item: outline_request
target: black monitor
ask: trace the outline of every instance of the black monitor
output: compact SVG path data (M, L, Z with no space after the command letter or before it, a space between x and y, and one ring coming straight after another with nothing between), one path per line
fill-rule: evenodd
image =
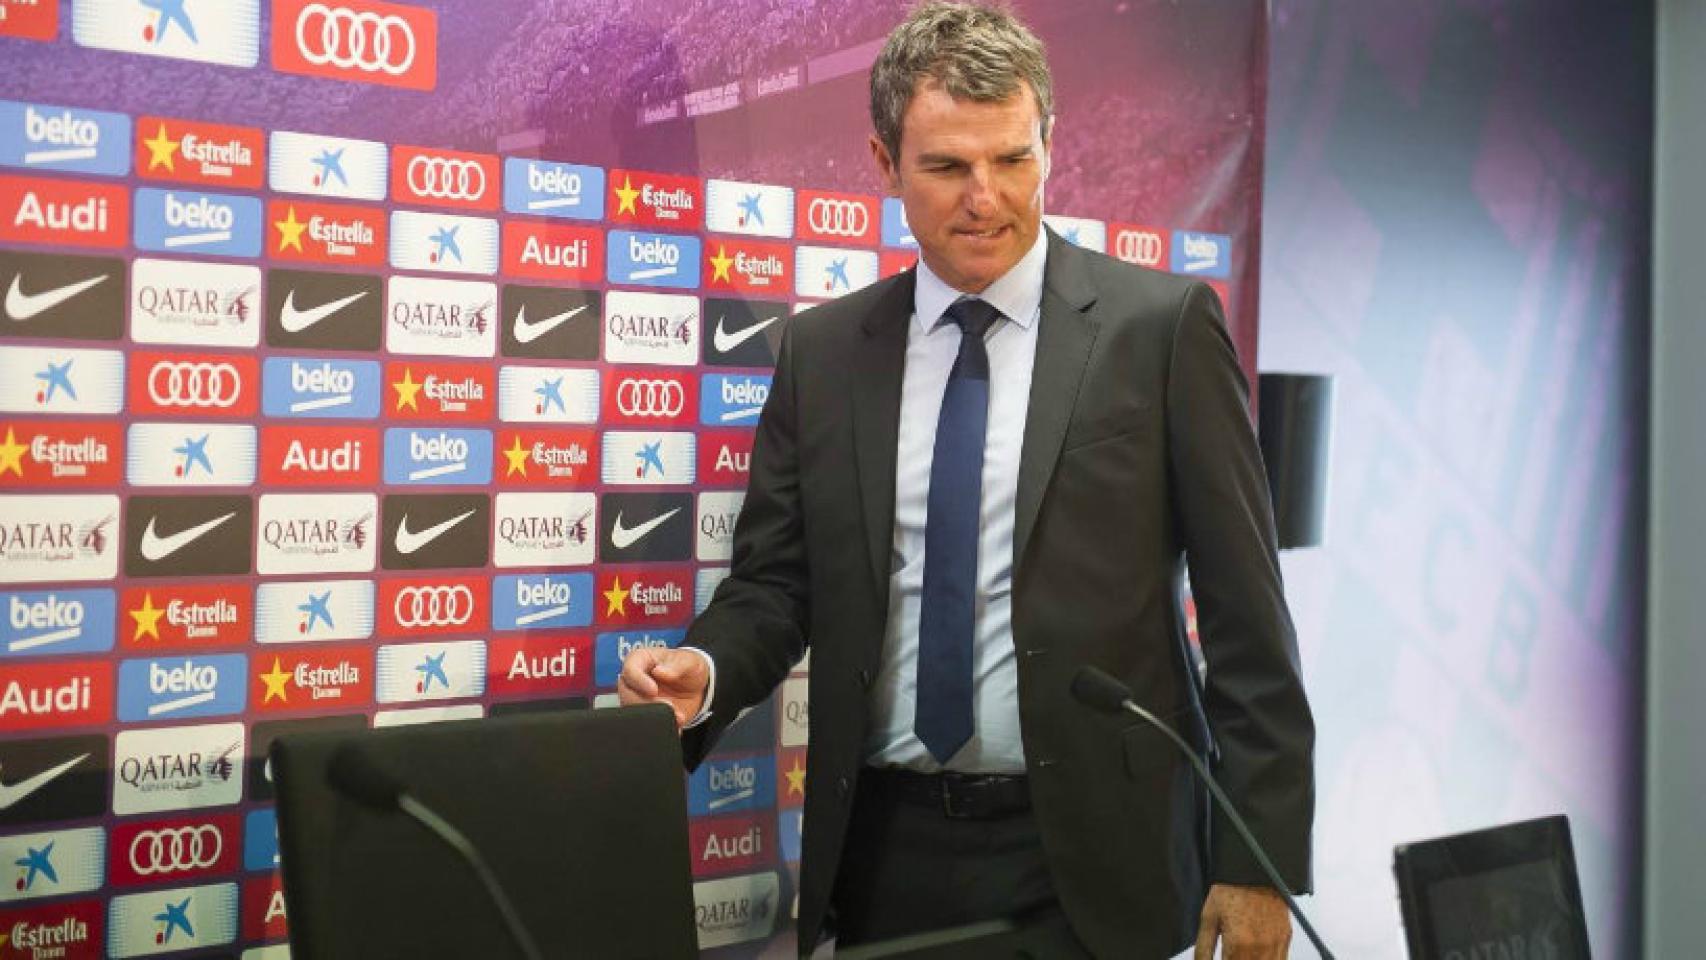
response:
M1395 863L1407 943L1411 960L1449 960L1488 957L1537 957L1552 960L1590 960L1589 945L1568 820L1563 814L1404 845L1395 848Z
M672 715L666 707L589 711L561 711L370 730L282 735L271 747L271 763L277 797L280 851L292 957L296 960L482 958L518 957L500 913L467 863L421 825L399 812L375 813L328 786L326 771L335 750L354 739L372 763L400 782L408 794L468 836L515 905L517 913L545 957L672 958L695 956L696 948L682 757Z

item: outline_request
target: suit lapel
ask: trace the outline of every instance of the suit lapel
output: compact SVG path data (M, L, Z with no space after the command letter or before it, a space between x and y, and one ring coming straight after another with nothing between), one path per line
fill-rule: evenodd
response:
M1017 492L1013 560L1016 572L1020 567L1050 478L1053 473L1098 330L1098 323L1089 312L1097 293L1089 278L1085 255L1050 231L1043 294L1028 410L1021 454Z
M884 293L862 322L863 330L853 362L856 373L852 395L856 468L873 583L885 602L894 521L898 431L908 322L913 308L916 271L907 271Z

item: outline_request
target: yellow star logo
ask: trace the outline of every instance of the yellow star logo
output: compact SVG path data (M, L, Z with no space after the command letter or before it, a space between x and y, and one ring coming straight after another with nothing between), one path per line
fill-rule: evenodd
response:
M8 425L4 443L0 443L0 475L10 472L15 474L21 478L23 474L22 465L22 457L28 446L17 442L13 428Z
M793 760L793 766L783 773L787 783L787 795L791 797L797 795L804 797L806 772L805 767L797 755Z
M412 368L406 367L403 380L391 384L397 392L395 410L400 411L406 407L411 410L419 413L418 400L418 394L422 388L423 384L412 380Z
M293 204L287 208L287 218L280 221L275 221L273 225L277 228L280 234L279 244L277 250L282 251L288 248L293 248L299 252L303 252L301 237L307 227L306 223L297 219Z
M169 172L175 171L175 163L174 156L179 148L179 143L168 135L166 125L162 122L153 138L141 141L150 153L148 168L151 171L162 166Z
M631 176L625 176L624 185L614 189L619 201L617 215L625 213L637 215L636 204L636 199L642 192L632 187Z
M717 254L709 258L714 270L712 280L713 284L719 280L733 284L730 274L730 267L735 262L735 258L729 257L724 246L719 244Z
M135 629L133 633L133 642L139 641L145 634L158 642L159 638L158 622L165 612L164 608L158 608L153 605L151 592L145 593L143 605L139 608L128 612L135 622Z
M626 617L625 603L629 594L629 589L621 586L619 576L613 579L611 588L602 593L607 602L606 616L619 615Z
M530 452L522 446L519 434L514 437L513 446L502 451L508 462L505 477L512 476L518 474L526 478L526 466Z
M288 702L287 686L292 676L291 672L282 671L280 659L275 656L271 671L258 675L265 685L265 691L263 703L269 703L276 699Z

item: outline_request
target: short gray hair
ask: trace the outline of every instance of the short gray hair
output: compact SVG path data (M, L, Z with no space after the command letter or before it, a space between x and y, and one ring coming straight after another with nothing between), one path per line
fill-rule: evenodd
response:
M1053 112L1052 82L1042 42L1021 22L1005 8L942 0L931 0L918 6L888 37L870 72L870 109L876 134L898 163L903 115L922 80L936 81L953 98L987 103L1007 100L1018 92L1021 81L1029 85L1037 102L1044 141L1048 138Z

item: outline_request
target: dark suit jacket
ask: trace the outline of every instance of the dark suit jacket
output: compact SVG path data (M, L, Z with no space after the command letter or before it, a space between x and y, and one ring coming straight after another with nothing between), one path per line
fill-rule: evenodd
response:
M1169 957L1192 940L1207 882L1266 883L1234 832L1211 817L1187 763L1159 734L1136 719L1097 714L1070 697L1070 681L1081 664L1094 663L1125 681L1142 703L1202 745L1211 733L1220 781L1293 888L1307 888L1313 799L1313 723L1299 679L1293 628L1282 593L1267 489L1247 407L1247 385L1208 287L1073 247L1050 232L1033 378L1018 480L1011 629L1017 653L1020 722L1036 815L1062 905L1079 937L1100 957ZM823 930L868 729L868 690L878 668L887 611L901 378L916 273L909 271L794 317L782 342L770 396L757 428L747 497L736 527L732 571L686 638L711 654L718 668L712 717L683 737L687 761L695 766L740 709L766 697L810 645L810 733L799 910L800 950L808 952ZM1177 596L1187 555L1208 671L1205 689L1194 683Z

